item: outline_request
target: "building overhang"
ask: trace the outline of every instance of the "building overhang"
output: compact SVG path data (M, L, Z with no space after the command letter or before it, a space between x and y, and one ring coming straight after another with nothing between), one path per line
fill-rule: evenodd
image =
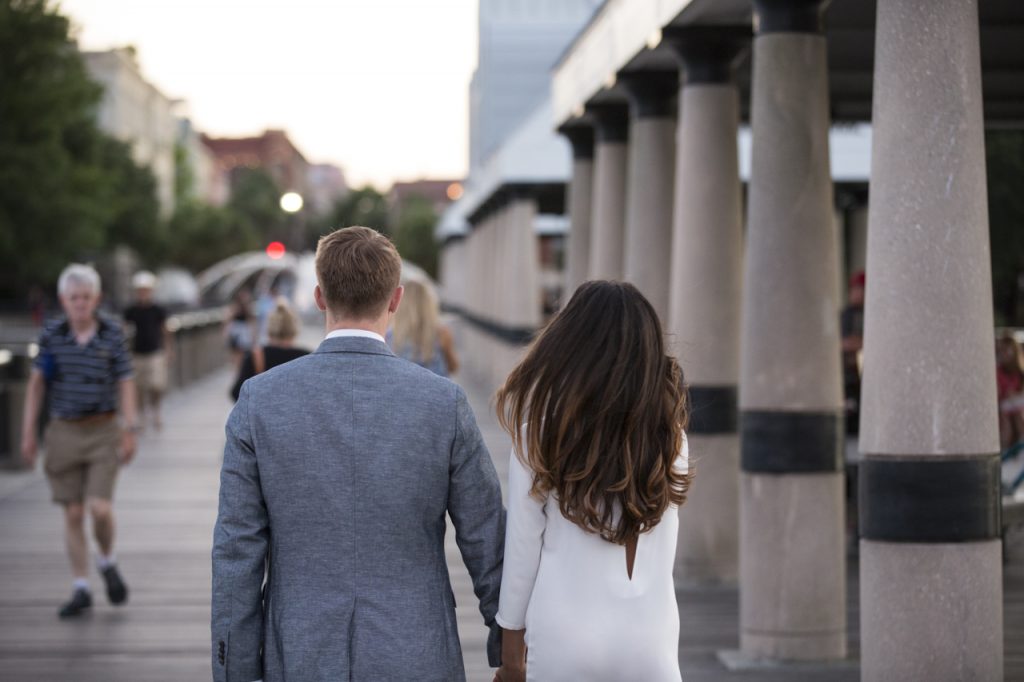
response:
M751 25L753 19L749 0L607 0L573 41L553 69L552 119L555 128L581 117L587 104L626 101L618 81L620 73L637 70L677 70L677 60L663 38L676 27ZM825 34L828 39L829 84L832 117L835 122L865 122L871 119L874 50L875 2L866 0L832 0L825 14ZM1019 0L985 0L979 3L980 40L985 118L989 125L1024 125L1024 3ZM742 98L742 118L749 120L750 59L748 55L739 62L736 75Z

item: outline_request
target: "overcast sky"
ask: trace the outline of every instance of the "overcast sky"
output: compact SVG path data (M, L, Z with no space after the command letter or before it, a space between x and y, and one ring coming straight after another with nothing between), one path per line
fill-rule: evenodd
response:
M477 0L60 0L60 9L74 20L81 49L93 50L135 44L144 76L170 97L185 99L197 128L213 135L234 136L256 134L269 127L284 128L310 162L332 162L344 167L350 186L371 182L384 191L393 181L433 177L461 177L466 173L468 141L468 84L476 64Z

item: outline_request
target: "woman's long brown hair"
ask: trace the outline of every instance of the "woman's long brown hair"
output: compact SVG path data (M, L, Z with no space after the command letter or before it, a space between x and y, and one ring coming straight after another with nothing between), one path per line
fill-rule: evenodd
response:
M540 334L496 395L499 422L511 434L518 457L535 473L531 494L540 497L551 491L556 493L562 515L582 528L616 544L624 544L657 526L669 505L684 503L691 476L672 467L680 451L687 416L686 393L681 370L675 359L666 354L661 325L652 306L634 286L622 282L594 281L582 284L565 307Z

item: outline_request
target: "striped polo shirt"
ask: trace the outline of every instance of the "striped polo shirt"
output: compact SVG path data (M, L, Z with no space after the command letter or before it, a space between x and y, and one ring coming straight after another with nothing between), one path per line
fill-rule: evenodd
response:
M69 322L62 317L47 324L39 338L39 351L33 365L41 371L46 380L50 415L55 418L72 419L90 415L116 411L118 406L118 382L132 377L132 362L122 330L116 322L98 315L98 330L84 346L77 343Z

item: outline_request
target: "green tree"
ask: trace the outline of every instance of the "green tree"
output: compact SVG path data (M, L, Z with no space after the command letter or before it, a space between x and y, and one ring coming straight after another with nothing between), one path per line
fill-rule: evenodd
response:
M261 238L251 222L240 213L229 207L215 207L191 200L179 206L170 220L169 227L170 236L166 252L167 260L184 268L197 272L233 255L261 248Z
M239 167L232 173L231 196L227 206L248 224L250 230L258 237L258 241L267 242L274 240L284 241L286 237L287 217L280 207L281 190L271 176L261 168Z
M105 240L108 249L120 245L126 245L136 251L147 266L154 268L162 264L166 257L166 222L160 218L156 179L148 168L141 167L132 160L129 144L102 135L100 145L100 162L108 176L109 208L112 213Z
M1024 304L1021 279L1024 275L1024 193L1020 190L1024 182L1024 131L995 130L986 133L986 150L993 289L996 323L1002 325L1024 325Z
M433 278L437 278L438 248L434 238L434 230L438 217L430 201L422 197L414 196L404 202L400 209L400 213L395 226L393 238L397 249L403 258L421 267Z
M105 240L105 228L113 213L101 198L106 182L105 174L96 162L99 142L94 128L94 110L102 91L89 78L74 46L68 39L68 20L48 8L43 0L0 0L0 195L0 293L14 296L24 291L32 281L51 282L65 262L85 250L101 248Z
M44 0L0 0L0 296L19 297L33 284L52 285L64 264L85 254L101 252L120 242L139 247L148 257L158 257L160 236L152 174L133 163L127 146L110 138L97 128L95 114L103 89L91 81L74 43L69 38L69 21Z
M387 198L371 186L365 186L351 192L336 202L332 209L326 215L312 224L314 243L316 237L339 228L360 225L373 228L382 233L388 234L389 215Z

